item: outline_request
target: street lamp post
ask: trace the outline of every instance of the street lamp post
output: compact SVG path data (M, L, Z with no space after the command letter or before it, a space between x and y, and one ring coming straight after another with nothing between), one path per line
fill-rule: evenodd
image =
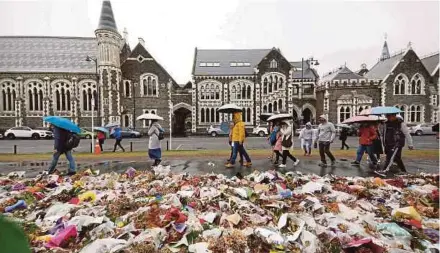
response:
M92 109L91 121L92 127L92 132L91 136L92 146L92 153L95 153L94 135L94 113L95 99L93 95L92 97L91 103Z
M133 118L132 116L133 122L133 129L136 129L136 88L138 85L137 83L133 83L132 86L133 103Z
M99 122L101 118L100 111L100 83L99 85L100 80L98 71L98 67L97 58L96 58L88 56L86 57L86 61L91 62L92 60L95 64L95 73L97 82L96 87L97 93L96 98L94 96L94 100L95 98L96 100L97 112L97 117ZM95 107L96 106L92 106L92 114ZM95 100L94 101L93 99L93 104L95 104Z
M171 88L172 90L172 83L170 79L167 85L168 87L168 94L169 98L168 102L169 110L169 149L172 150L172 124L173 108L172 97L172 93Z

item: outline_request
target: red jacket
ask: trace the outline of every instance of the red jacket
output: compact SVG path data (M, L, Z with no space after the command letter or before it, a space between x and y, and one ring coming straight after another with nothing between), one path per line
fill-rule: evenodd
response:
M374 141L377 137L376 128L373 126L368 126L366 127L361 127L359 130L359 144L362 145L372 145L373 139Z

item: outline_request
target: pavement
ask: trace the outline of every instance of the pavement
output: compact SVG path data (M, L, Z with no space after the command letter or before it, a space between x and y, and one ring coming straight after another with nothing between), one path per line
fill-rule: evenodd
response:
M331 174L342 176L358 176L363 177L372 176L376 176L364 160L359 168L350 165L351 160L343 159L337 160L336 165L323 168L318 166L319 161L317 157L313 158L297 156L301 160L298 166L293 166L292 161L288 161L286 168L282 169L275 168L269 159L260 157L252 161L254 165L250 168L241 167L237 164L234 169L228 169L224 167L225 160L217 158L212 159L206 158L173 158L164 160L162 165L170 165L173 172L178 173L186 172L192 174L221 173L227 176L234 176L239 172L244 175L251 173L254 170L264 171L274 169L284 172L293 171L299 171L303 173L312 173L320 175ZM105 160L99 161L77 160L77 167L79 170L86 169L99 170L103 172L115 171L120 172L124 171L130 167L140 170L150 169L152 163L145 158L134 160ZM5 174L15 171L26 171L26 176L35 176L48 168L50 161L22 161L20 162L12 162L0 163L0 173ZM438 160L431 160L409 159L404 159L408 172L413 173L418 173L422 172L431 173L439 173ZM59 162L58 169L62 171L67 169L67 163L64 157Z
M172 137L171 144L168 138L162 141L162 149L167 151L167 142L171 150L224 150L227 146L227 138L223 137L217 137L201 136L199 137L173 138ZM44 153L49 153L53 151L53 140L0 140L0 154L14 154L14 145L16 145L18 155L19 154ZM431 135L432 136L413 136L414 143L416 149L439 149L439 142L436 137ZM146 151L148 146L148 138L139 138L137 139L123 139L122 144L127 151L130 151L131 146L133 151ZM248 137L245 143L247 149L251 150L256 149L269 149L269 145L265 137ZM91 140L83 139L80 143L79 147L74 150L77 152L91 152ZM348 145L355 150L358 145L358 137L349 137L347 141ZM105 141L104 150L108 151L113 149L115 139L109 139ZM340 140L336 140L332 147L337 148L341 146ZM299 140L295 139L294 147L299 147L300 143Z

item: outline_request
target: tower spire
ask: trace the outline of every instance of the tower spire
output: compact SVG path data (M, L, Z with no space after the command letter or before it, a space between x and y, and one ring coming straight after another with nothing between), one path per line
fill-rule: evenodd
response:
M384 36L384 41L385 39L381 54L380 59L382 61L386 59L390 58L390 55L387 43L387 33L385 33Z
M114 32L119 33L118 32L113 12L111 4L112 3L108 0L104 0L102 4L101 15L100 14L99 24L97 29L100 30L100 29L105 30L110 30Z

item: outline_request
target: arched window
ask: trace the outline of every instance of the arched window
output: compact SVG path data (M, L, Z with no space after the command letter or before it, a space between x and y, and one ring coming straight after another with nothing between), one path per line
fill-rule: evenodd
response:
M362 112L364 109L363 105L362 107L361 105L358 109L358 114Z
M264 78L263 87L262 92L263 94L267 94L267 90L268 82L267 78Z
M273 79L271 75L269 78L268 93L272 93Z
M232 85L231 88L231 98L229 99L234 100L236 99L236 89L235 85Z
M267 106L265 104L263 107L263 113L267 113Z
M271 113L273 112L272 108L273 110L272 106L272 105L273 104L269 103L268 108L268 112Z
M279 85L278 83L279 89L282 89L284 84L283 85L284 79L281 77L279 80Z
M251 92L251 85L248 85L247 88L247 94L245 95L247 95L246 99L252 99Z
M246 122L251 122L251 110L252 109L248 108L246 114L247 118L246 116Z
M215 113L216 113L213 107L212 109L211 107L210 112L210 122L216 122L216 117Z
M423 94L422 89L423 91L424 86L424 82L423 78L420 74L416 74L412 77L411 84L411 94Z
M81 102L82 111L88 111L97 110L98 100L96 83L91 81L87 82L80 82L80 86ZM96 100L95 101L95 108L92 108L92 99Z
M406 106L404 105L396 105L394 106L402 111L400 114L405 121L406 117Z
M200 119L201 123L203 123L205 122L205 110L203 107L200 112L201 120Z
M249 99L247 96L246 90L246 86L243 82L241 89L242 87L242 99Z
M124 84L125 93L125 97L130 97L131 89L130 83L129 81L125 81Z
M409 107L409 111L408 113L409 115L408 122L417 123L421 122L422 107L419 105L412 105Z
M7 82L7 81L0 84L1 98L2 102L0 106L0 111L7 112L11 112L15 110L15 105L16 93L15 89L17 84L11 82Z
M241 94L241 85L239 84L237 84L236 89L236 99L242 99Z
M277 62L274 58L270 63L270 68L277 68Z
M55 102L56 108L55 106L55 111L71 111L71 97L70 99L71 91L70 92L71 88L72 85L68 83L60 81L54 84L55 96Z
M216 122L219 123L220 121L220 112L219 114L218 109L216 109Z
M394 82L394 94L396 95L405 94L406 92L405 93L406 86L408 82L408 78L403 74L399 74L396 78Z
M216 90L216 100L219 100L220 98L220 89L219 85L217 85Z
M343 106L339 108L339 114L340 122L338 123L341 123L347 119L351 117L351 108L348 106Z
M130 119L129 121L129 116L128 115L124 115L124 127L129 127Z
M158 78L156 75L148 73L141 75L142 84L141 89L141 94L144 96L158 96L159 91L158 82Z
M279 111L283 110L283 103L282 99L279 99L278 103Z
M205 99L205 95L206 91L205 92L205 87L203 84L200 89L201 100L204 100Z
M276 100L273 104L273 111L276 112L278 111L278 104Z
M205 113L207 114L205 115L206 121L207 123L211 122L210 117L210 109L208 108L207 107Z
M275 76L273 86L273 90L276 91L278 90L278 78L279 77Z
M242 108L242 121L245 122L246 122L246 108Z

